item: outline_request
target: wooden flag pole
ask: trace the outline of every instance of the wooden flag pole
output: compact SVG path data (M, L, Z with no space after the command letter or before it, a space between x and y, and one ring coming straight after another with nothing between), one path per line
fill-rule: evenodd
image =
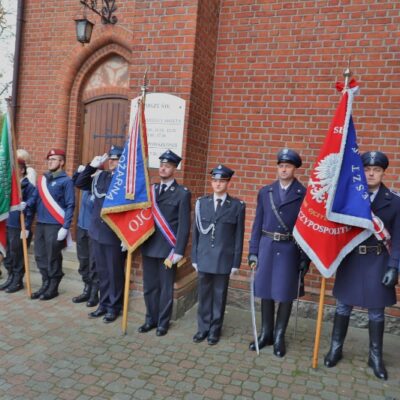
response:
M25 225L25 217L23 211L21 211L20 214L21 238L22 238L23 250L24 263L25 275L27 292L29 299L31 296L31 291L30 272L29 265L28 250L26 234ZM9 116L12 142L12 148L14 161L14 165L16 176L17 181L18 195L20 202L23 201L21 189L20 178L19 170L17 160L17 156L16 139L14 127L14 116L10 107L8 107L8 112Z
M124 295L123 308L122 329L122 332L125 336L127 332L127 319L128 315L129 297L129 290L130 282L131 270L132 256L132 252L128 251L127 259L126 263L125 276Z
M321 329L324 309L324 305L325 289L326 281L325 277L322 277L320 290L320 294L317 323L315 339L314 346L314 351L313 355L312 368L316 369L318 365L318 358L320 339Z

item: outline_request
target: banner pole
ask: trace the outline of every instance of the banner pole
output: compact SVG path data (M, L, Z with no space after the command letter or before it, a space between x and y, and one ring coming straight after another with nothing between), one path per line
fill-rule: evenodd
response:
M128 251L127 259L126 264L125 278L124 293L123 309L122 328L122 333L126 336L127 328L128 307L129 305L129 292L130 280L131 270L132 256L132 252Z
M318 358L320 339L321 330L322 322L324 307L324 302L325 290L326 278L322 276L320 291L320 295L318 313L317 323L316 330L314 346L314 350L312 364L312 369L316 369L318 365Z

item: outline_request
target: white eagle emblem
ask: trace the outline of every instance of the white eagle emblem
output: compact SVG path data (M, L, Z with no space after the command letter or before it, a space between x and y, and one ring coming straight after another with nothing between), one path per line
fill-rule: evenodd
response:
M312 197L315 201L319 203L326 202L329 194L333 188L332 183L338 167L339 159L339 153L331 153L323 159L319 161L314 173L315 180L310 179L309 183L312 187L310 192Z

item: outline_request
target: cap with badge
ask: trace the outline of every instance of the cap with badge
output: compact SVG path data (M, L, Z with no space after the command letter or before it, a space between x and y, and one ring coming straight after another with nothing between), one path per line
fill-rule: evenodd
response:
M108 155L110 160L111 159L118 160L121 156L123 152L123 147L117 146L112 145L110 149Z
M284 163L288 163L293 165L297 168L299 168L302 164L302 160L300 156L296 151L287 148L283 148L285 149L280 150L277 155L277 164Z
M362 162L364 167L367 166L378 166L386 170L389 164L389 162L388 158L383 152L377 151L371 151L369 152L365 152L361 157Z
M221 180L230 180L234 173L234 171L227 167L221 164L211 170L210 173L212 177L212 179Z
M49 159L50 156L60 156L64 158L65 158L65 151L61 149L50 149L48 153L47 154L46 159Z
M170 150L169 149L163 153L159 158L160 162L163 163L172 163L178 166L182 159L182 158Z

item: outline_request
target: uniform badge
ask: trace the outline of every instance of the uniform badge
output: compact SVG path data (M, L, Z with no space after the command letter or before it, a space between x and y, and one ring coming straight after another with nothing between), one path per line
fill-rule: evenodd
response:
M56 184L57 184L54 180L51 184L52 187L56 186Z

